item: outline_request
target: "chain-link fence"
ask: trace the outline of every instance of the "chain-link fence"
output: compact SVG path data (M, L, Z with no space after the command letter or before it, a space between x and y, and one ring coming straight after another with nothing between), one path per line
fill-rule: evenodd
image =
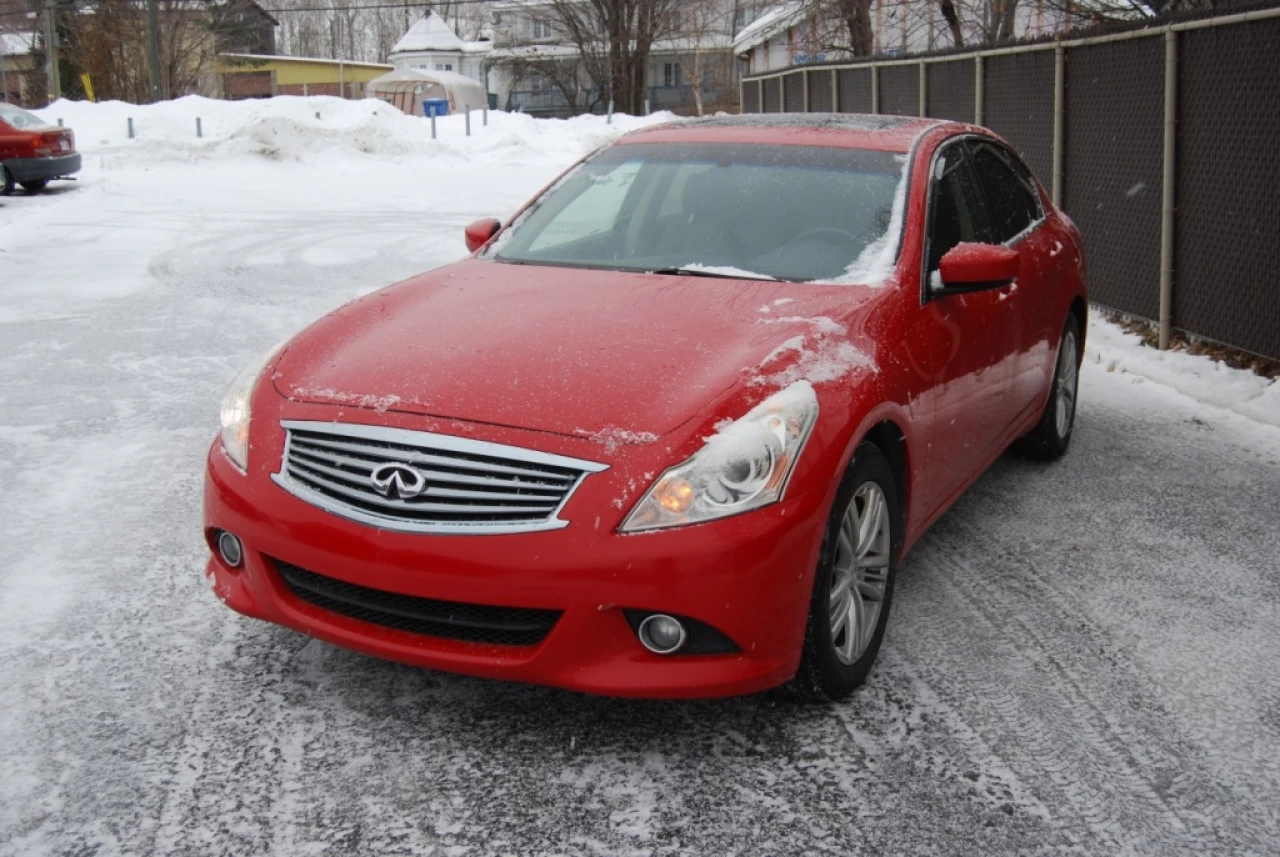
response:
M824 111L917 115L983 124L1005 137L1018 150L1080 228L1084 239L1091 297L1098 304L1161 323L1163 342L1173 328L1280 360L1280 159L1275 153L1280 132L1280 11L1274 8L1094 37L932 57L801 67L742 80L743 112Z

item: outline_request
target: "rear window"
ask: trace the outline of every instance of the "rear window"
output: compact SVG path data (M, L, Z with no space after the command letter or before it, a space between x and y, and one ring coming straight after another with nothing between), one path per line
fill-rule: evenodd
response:
M46 126L50 124L34 114L8 104L0 103L0 119L17 129L26 129Z

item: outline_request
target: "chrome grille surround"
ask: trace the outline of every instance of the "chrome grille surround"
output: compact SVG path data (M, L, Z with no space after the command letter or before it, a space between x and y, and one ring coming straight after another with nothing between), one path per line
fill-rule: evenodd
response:
M523 448L441 434L350 423L287 420L279 423L287 433L280 472L272 474L272 480L299 499L341 517L381 529L415 533L456 534L507 534L559 529L569 524L558 514L586 475L608 469L608 465ZM370 477L374 469L386 463L406 464L426 478L424 493L407 499L385 496L375 489Z

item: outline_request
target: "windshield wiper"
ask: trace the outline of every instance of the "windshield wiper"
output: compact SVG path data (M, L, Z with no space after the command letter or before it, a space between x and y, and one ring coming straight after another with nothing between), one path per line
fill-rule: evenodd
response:
M737 279L746 279L770 281L779 281L778 278L763 274L726 268L722 269L697 267L668 266L651 270L649 273L664 275L674 275Z

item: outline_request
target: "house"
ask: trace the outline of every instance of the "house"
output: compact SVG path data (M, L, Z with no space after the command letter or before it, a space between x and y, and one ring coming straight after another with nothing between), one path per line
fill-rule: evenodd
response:
M486 60L492 48L491 41L483 34L479 40L469 41L461 39L443 18L434 12L430 12L414 23L394 46L388 56L389 62L397 69L416 69L424 71L447 72L461 74L487 86L487 69Z
M759 74L808 63L851 58L848 24L812 3L792 0L773 6L737 33L732 42L733 53L745 66L744 74ZM900 56L950 48L954 44L947 22L943 19L937 2L889 0L871 0L872 54L883 56ZM1056 32L1065 22L1065 13L1042 0L1020 3L1015 12L1014 31L1018 37L1035 37ZM966 42L973 45L982 41L981 22L962 18Z
M554 5L548 0L500 0L491 5L493 39L488 59L490 88L501 107L544 115L566 115L586 111L604 111L608 83L592 79L588 62L577 45L560 32ZM756 5L740 0L708 0L697 4L681 5L668 23L665 34L653 43L646 72L649 109L693 113L701 102L703 111L736 107L740 68L732 53L733 34L753 18Z
M217 72L221 97L234 100L269 97L275 95L335 95L355 99L366 97L366 83L393 70L390 65L321 58L291 57L232 53L218 54Z
M0 32L0 101L22 106L35 106L45 102L44 79L40 72L40 57L32 51L37 41L36 32Z

